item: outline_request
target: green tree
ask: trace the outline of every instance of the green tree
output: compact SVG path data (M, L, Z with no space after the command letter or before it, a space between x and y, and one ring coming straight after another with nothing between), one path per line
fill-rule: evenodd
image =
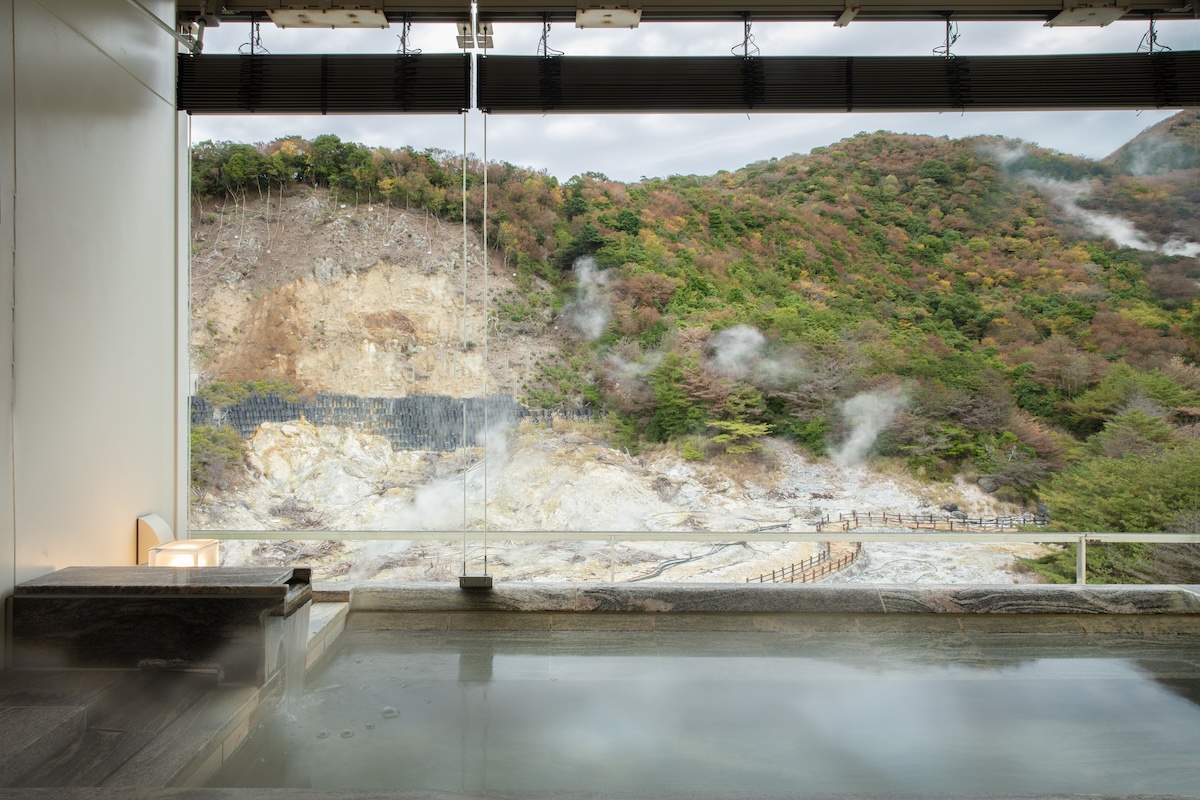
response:
M239 480L243 474L245 461L245 443L232 428L221 426L194 426L190 433L190 484L194 492L199 494L227 489Z
M207 140L194 145L191 150L191 175L193 191L201 195L208 196L218 195L224 191L222 168L236 145L228 141L218 142Z
M645 429L646 439L664 442L675 436L701 432L705 423L705 414L703 409L688 397L683 388L684 364L682 357L675 353L669 353L649 375L654 397L654 409Z
M197 396L214 407L223 409L238 405L250 396L250 389L242 383L219 380L214 381L197 392Z
M345 170L347 158L355 146L344 142L335 134L323 134L313 139L309 158L310 166L309 179L315 184L325 186L335 186Z
M952 168L947 164L937 159L929 159L919 165L915 173L922 178L933 180L936 184L949 185L954 183L956 177Z
M762 447L761 438L769 433L770 425L750 423L737 420L709 420L708 425L723 432L712 437L710 441L719 446L728 454L745 454L757 451Z
M1151 400L1167 409L1200 403L1200 394L1187 389L1160 371L1140 372L1127 364L1121 363L1115 365L1098 385L1082 394L1067 405L1079 429L1086 432L1098 431L1106 420L1117 414L1122 406L1138 398Z
M236 382L219 380L214 381L198 391L197 396L216 408L226 409L239 404L252 397L265 397L273 395L286 402L296 402L299 398L296 387L288 382L275 380L261 380Z
M1200 493L1200 440L1188 439L1158 455L1150 456L1131 454L1118 458L1098 457L1085 460L1053 478L1042 493L1042 499L1051 512L1053 525L1056 530L1083 531L1159 532L1168 530L1181 513L1194 506Z
M221 168L221 187L227 191L236 192L245 192L252 188L261 188L265 174L265 158L251 145L236 145L229 154L227 159Z
M642 221L637 212L628 208L620 210L617 214L615 221L614 227L619 230L627 234L636 236L642 228Z
M1116 459L1126 455L1150 456L1160 452L1174 437L1174 428L1160 416L1146 413L1143 409L1134 408L1121 414L1106 422L1103 430L1091 438L1088 443L1094 453Z

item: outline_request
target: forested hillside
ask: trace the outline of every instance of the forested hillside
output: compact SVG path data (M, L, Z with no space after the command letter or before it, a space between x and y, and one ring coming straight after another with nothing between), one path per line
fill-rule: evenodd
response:
M1200 210L1200 123L1195 112L1183 112L1099 163L1000 138L945 139L879 132L713 176L673 176L626 184L588 173L566 181L504 163L488 165L488 233L494 264L517 277L491 309L497 335L565 323L576 333L521 389L524 403L546 406L587 406L612 416L617 444L632 451L648 442L672 441L692 460L717 451L752 452L767 435L794 438L815 455L850 460L866 447L932 479L961 473L1002 498L1045 505L1060 528L1075 530L1200 530L1200 234L1195 221ZM389 204L461 222L461 163L454 153L364 147L323 135L310 142L293 136L262 145L204 142L193 149L193 186L203 199L278 196L308 185L327 188L347 204ZM471 159L467 167L469 224L483 226L483 164ZM847 435L858 419L876 436L859 441Z

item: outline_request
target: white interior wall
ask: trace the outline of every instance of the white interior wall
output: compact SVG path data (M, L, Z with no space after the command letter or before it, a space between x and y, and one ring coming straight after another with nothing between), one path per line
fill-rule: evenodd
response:
M175 398L177 333L177 115L174 108L175 41L124 0L0 0L12 8L14 93L14 152L2 158L15 164L15 361L12 409L13 497L13 573L16 583L68 565L128 565L134 563L135 517L152 512L178 523L177 407ZM172 0L142 0L160 19L173 20Z
M12 314L8 311L12 306L14 225L13 221L14 175L15 168L13 98L13 0L0 0L0 600L9 595L15 581L15 541L13 519L12 441L11 431L12 389ZM6 641L6 621L0 608L0 642ZM0 654L0 668L4 657Z

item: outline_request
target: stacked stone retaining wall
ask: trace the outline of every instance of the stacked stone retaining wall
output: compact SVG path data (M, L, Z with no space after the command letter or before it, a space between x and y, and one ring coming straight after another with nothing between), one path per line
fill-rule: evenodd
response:
M250 437L263 422L283 423L303 419L315 425L332 425L359 430L385 437L398 450L450 450L478 444L488 428L507 427L522 419L551 424L555 418L591 418L592 412L586 409L528 409L509 395L496 395L484 398L458 398L436 395L415 395L397 398L363 397L333 394L319 394L305 402L288 402L274 395L252 397L235 406L223 409L215 407L198 397L191 397L191 425L227 425L244 438Z

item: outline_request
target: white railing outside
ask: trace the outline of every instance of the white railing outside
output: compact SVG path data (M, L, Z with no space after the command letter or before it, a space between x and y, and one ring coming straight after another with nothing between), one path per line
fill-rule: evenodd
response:
M600 531L503 531L463 530L423 531L222 530L191 530L190 537L224 540L365 541L428 541L484 544L488 542L608 542L610 549L610 573L613 565L612 553L618 542L656 541L661 542L911 542L1077 544L1077 584L1086 583L1086 549L1088 543L1200 543L1200 533L1132 532L1104 532L992 531L970 532L935 531L889 532L856 529L848 531L730 531L726 532Z

